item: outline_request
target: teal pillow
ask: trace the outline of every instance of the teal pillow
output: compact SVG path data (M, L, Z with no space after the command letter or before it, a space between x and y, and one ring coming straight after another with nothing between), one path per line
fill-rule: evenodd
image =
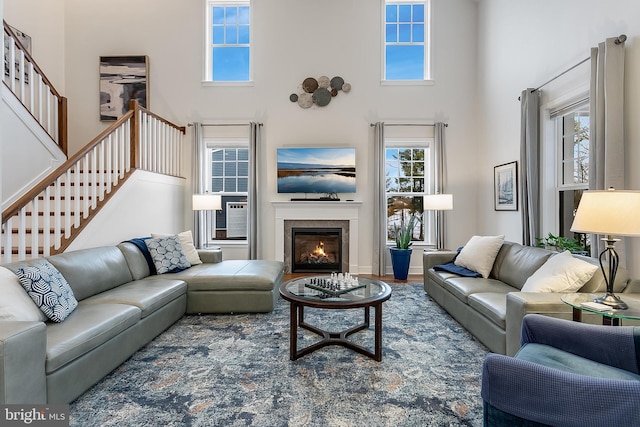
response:
M158 274L170 273L182 271L192 266L187 259L182 245L177 235L174 235L165 237L152 239L146 239L145 242Z
M16 271L16 273L22 286L36 304L48 318L55 322L63 322L73 311L77 307L78 303L69 284L59 271L48 260L43 260L40 262L30 266L19 267Z

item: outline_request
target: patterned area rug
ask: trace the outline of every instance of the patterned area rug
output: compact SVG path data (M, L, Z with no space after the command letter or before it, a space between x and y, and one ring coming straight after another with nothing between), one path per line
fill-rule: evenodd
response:
M426 295L421 283L407 284L391 284L394 294L383 305L383 359L378 362L340 346L329 346L294 361L289 361L289 303L281 299L272 313L256 314L186 316L138 352L103 380L70 405L71 426L414 426L482 426L482 404L480 396L481 364L487 350ZM325 310L305 309L305 321L328 330L341 330L362 322L363 310ZM352 335L352 340L373 349L373 332L371 328ZM318 340L317 336L303 329L299 334L299 349Z

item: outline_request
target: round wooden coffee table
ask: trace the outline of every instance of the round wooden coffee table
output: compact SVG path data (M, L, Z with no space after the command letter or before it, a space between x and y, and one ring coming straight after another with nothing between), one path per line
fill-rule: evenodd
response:
M379 280L359 277L358 282L365 286L337 295L323 292L308 286L319 280L326 279L330 276L309 276L294 279L282 284L279 289L280 295L286 300L290 302L290 360L295 360L318 349L331 345L340 345L372 358L377 361L381 361L382 355L382 303L391 297L391 289L389 285ZM304 322L304 307L312 307L322 309L343 309L364 308L364 323L339 332L328 332ZM374 351L372 352L364 347L354 343L346 338L356 332L369 328L370 324L369 320L371 307L375 308L374 329ZM306 329L321 336L320 341L302 349L298 350L298 327Z

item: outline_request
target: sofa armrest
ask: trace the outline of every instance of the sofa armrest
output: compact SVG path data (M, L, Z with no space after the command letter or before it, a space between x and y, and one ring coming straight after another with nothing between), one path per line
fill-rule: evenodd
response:
M200 258L203 263L218 263L223 260L222 255L222 249L218 247L213 248L203 249L198 249L197 251Z
M520 349L520 342L522 322L525 315L531 313L542 314L547 316L571 320L572 318L572 308L566 304L562 302L561 297L564 294L558 293L511 292L507 294L506 307L506 354L512 356Z
M457 251L433 251L425 250L423 254L423 266L425 275L428 270L432 268L436 265L445 264L451 262L457 254Z
M46 354L46 327L44 323L39 322L0 321L0 403L5 404L32 403L47 403L45 366Z
M635 293L640 294L640 280L636 279L630 279L623 291L623 293Z

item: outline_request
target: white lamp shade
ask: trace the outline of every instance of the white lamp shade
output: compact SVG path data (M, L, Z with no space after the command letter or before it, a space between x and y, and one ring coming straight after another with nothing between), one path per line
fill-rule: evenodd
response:
M213 194L194 194L192 200L193 206L193 210L217 210L221 209L221 196Z
M640 211L640 192L623 190L605 190L601 191L587 191L583 193L570 231L582 233L590 233L603 235L628 236L640 236L640 222L638 218Z
M452 194L434 194L430 195L425 195L423 201L423 210L453 210L453 198Z

